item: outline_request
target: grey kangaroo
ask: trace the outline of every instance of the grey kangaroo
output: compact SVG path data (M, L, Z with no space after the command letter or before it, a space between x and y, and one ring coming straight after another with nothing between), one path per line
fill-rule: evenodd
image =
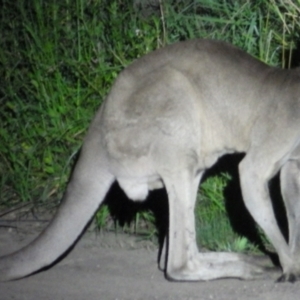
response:
M35 240L21 250L0 258L0 280L9 280L24 277L50 265L68 250L81 233L103 200L111 185L116 180L129 198L136 202L146 200L149 190L165 187L169 203L169 222L168 233L164 241L162 258L159 264L164 271L167 279L178 281L193 281L232 277L246 279L258 278L266 272L265 268L245 255L233 253L202 253L198 251L195 239L194 209L197 191L203 173L215 163L225 153L242 152L247 153L239 166L240 180L245 205L257 223L263 230L277 251L282 269L279 281L294 281L300 277L300 204L299 198L300 184L300 69L286 70L270 67L231 45L217 41L195 39L174 44L150 53L137 60L120 73L107 97L92 122L84 141L79 159L72 175L59 210L50 224ZM277 225L269 196L268 182L279 170L281 174L281 186L288 217L290 239L287 243Z

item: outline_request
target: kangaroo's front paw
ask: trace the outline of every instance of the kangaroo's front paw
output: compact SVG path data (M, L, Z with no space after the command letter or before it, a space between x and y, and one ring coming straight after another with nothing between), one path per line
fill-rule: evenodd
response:
M283 273L277 280L276 282L288 282L293 283L299 280L300 279L300 275L296 275L293 273Z
M290 260L288 264L283 264L282 267L283 270L281 276L275 281L278 282L288 282L293 283L297 281L300 281L300 260L297 258L299 257L292 257L294 258Z

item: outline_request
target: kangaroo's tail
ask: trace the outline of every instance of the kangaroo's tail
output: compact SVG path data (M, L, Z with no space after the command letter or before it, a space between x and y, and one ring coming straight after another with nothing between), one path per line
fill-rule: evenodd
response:
M3 281L22 278L50 265L54 262L70 248L80 235L95 212L104 199L106 194L114 180L114 176L108 171L107 162L98 152L102 150L97 147L89 144L90 147L83 147L80 157L77 163L60 207L53 220L43 232L32 242L27 246L18 251L0 258L0 280Z

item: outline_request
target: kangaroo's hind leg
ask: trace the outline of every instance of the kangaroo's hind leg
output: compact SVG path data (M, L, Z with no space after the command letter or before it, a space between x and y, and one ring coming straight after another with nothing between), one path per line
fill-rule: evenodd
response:
M264 274L265 269L256 265L251 259L247 259L244 255L233 253L199 253L197 248L196 241L194 211L196 196L201 174L195 176L186 170L178 172L168 172L167 176L162 176L168 194L169 202L169 226L167 250L166 276L169 280L182 281L191 281L208 280L220 278L232 277L246 279L253 279Z

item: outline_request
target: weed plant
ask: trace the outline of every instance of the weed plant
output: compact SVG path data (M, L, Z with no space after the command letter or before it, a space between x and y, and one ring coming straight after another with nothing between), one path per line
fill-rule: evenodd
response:
M258 58L272 65L290 67L293 60L293 51L299 38L299 20L300 2L288 0L252 1L242 1L218 0L158 1L157 10L149 16L143 18L141 12L133 8L132 1L124 0L61 0L44 1L36 0L29 1L19 0L13 1L3 0L0 4L0 76L1 80L0 89L0 202L1 207L27 201L38 203L58 203L66 184L74 159L80 148L84 134L96 110L102 102L118 73L132 61L146 53L173 42L197 37L219 39L233 43ZM221 192L226 180L222 177L215 177L204 184L199 197L204 204L199 204L196 211L197 223L204 229L203 238L209 248L224 248L232 238L233 234L227 222ZM100 225L104 226L110 215L106 208L96 215ZM137 216L152 220L148 214ZM211 243L228 236L226 241Z

